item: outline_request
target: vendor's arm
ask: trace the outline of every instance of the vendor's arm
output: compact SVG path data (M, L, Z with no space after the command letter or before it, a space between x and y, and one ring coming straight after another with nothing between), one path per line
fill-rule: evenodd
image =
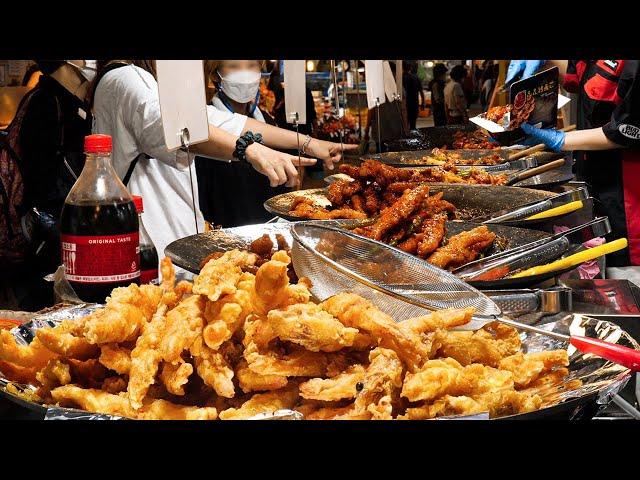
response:
M616 143L609 139L605 134L603 128L594 128L585 130L573 131L566 133L563 146L561 148L562 151L582 150L604 150L620 148L624 148L624 146Z
M276 127L248 118L245 125L243 132L250 131L263 134L264 143L270 147L281 149L298 149L298 137L296 132ZM355 150L360 146L356 145L340 144L316 139L312 139L309 143L306 149L307 153L313 156L323 160L326 166L329 170L333 170L333 163L341 160L343 151ZM300 148L306 138L302 137L300 140Z

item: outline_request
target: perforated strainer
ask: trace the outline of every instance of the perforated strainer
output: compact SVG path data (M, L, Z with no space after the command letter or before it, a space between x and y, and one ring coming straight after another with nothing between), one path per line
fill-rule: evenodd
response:
M500 308L490 298L452 274L436 267L421 259L391 246L341 229L316 222L299 222L290 227L293 238L292 253L293 266L298 276L306 276L313 281L312 293L321 301L341 292L350 291L370 300L381 310L397 321L426 314L430 311L448 308L458 308L473 307L476 311L473 321L464 327L470 329L476 329L491 321L499 321L512 326L569 342L579 350L595 354L636 371L640 369L640 351L635 350L588 337L569 336L519 323L503 317Z

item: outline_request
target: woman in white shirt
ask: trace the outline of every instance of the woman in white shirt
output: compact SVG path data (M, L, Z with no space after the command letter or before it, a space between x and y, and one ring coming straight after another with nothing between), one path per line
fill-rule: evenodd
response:
M97 82L93 99L95 124L93 132L108 134L113 137L112 159L114 167L121 178L125 177L133 162L134 166L127 185L131 193L142 196L145 202L145 210L142 216L144 225L160 255L164 254L165 247L172 241L196 233L191 197L191 177L193 181L193 191L197 192L196 174L193 165L193 157L189 158L184 151L168 152L164 139L157 84L153 73L154 61L115 61L99 61ZM208 109L209 127L209 141L191 147L193 152L207 157L233 161L237 137L224 131L223 127L233 125L237 129L244 119L243 134L249 130L264 135L266 144L278 148L290 148L292 143L289 137L268 126L257 128L263 124L239 115L222 112L212 107ZM258 171L268 177L272 186L283 184L294 186L299 178L296 169L299 158L273 150L256 142L246 147L246 160ZM339 161L342 152L321 143L309 147L308 153L328 161ZM204 223L196 194L195 213L199 232L204 230ZM102 75L106 68L115 63L125 64ZM312 165L316 160L301 158L301 165Z
M264 222L273 217L263 207L264 200L287 191L287 187L283 185L271 187L267 178L257 172L246 163L236 162L213 162L197 156L195 160L198 182L200 207L205 219L215 225L231 227ZM244 115L260 122L275 126L275 122L270 115L259 108L261 71L264 62L259 60L205 60L205 81L210 80L215 88L215 93L209 103L219 111ZM222 126L222 128L233 134L239 133Z

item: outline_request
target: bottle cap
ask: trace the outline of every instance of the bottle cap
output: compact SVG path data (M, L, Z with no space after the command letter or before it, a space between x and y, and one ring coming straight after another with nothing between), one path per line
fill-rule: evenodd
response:
M98 134L93 134L91 135L85 136L84 143L84 149L85 153L106 153L108 154L112 152L112 139L110 135Z
M132 195L133 200L136 210L137 213L142 213L143 211L143 201L141 196L136 195Z

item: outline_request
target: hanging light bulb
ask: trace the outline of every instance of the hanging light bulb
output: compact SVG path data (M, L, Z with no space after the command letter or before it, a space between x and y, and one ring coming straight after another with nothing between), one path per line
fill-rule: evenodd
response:
M434 62L432 61L428 61L426 65L427 65L428 68L432 68L434 66Z
M306 65L306 70L310 72L314 71L315 69L315 65L313 61L311 60L307 60Z

